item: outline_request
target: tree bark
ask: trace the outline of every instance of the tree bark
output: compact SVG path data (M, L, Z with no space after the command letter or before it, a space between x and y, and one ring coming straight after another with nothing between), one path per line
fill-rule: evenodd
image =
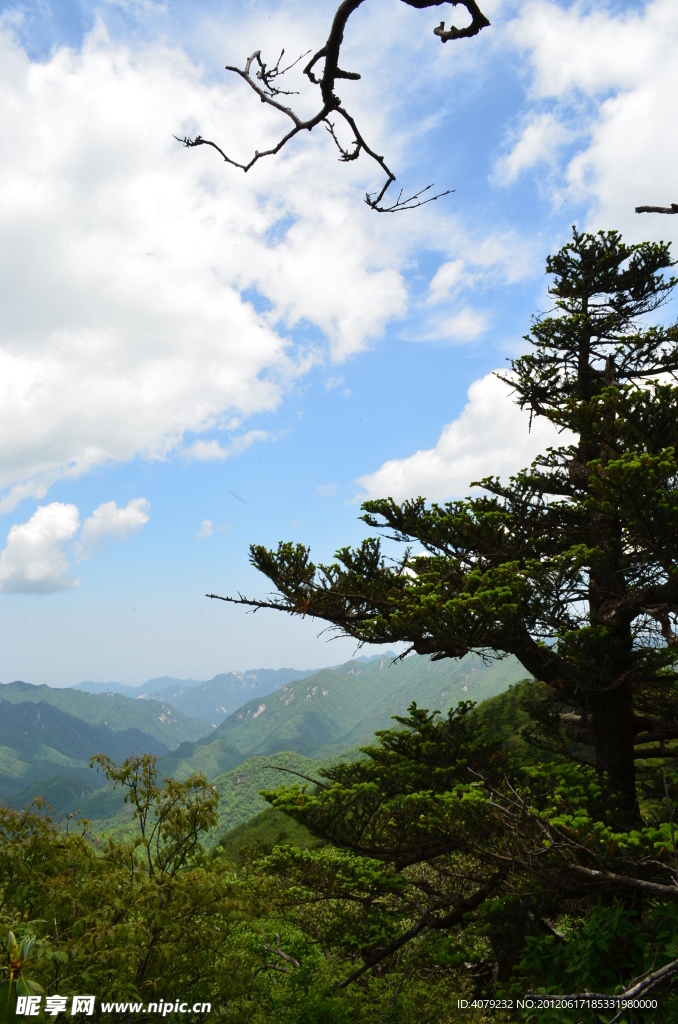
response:
M634 743L634 722L631 683L621 682L617 686L591 695L592 727L596 768L599 773L607 773L610 789L620 797L620 824L626 829L638 822L640 816L635 784Z

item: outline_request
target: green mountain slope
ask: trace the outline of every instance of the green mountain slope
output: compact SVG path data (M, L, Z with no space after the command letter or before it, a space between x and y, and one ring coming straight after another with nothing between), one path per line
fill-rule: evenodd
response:
M219 819L216 831L218 836L255 816L269 807L260 795L260 790L277 788L282 785L297 782L303 783L304 779L289 773L297 772L314 779L321 767L320 761L287 751L278 753L269 757L250 757L233 769L214 778L213 783L219 794Z
M236 826L221 837L214 851L215 856L220 855L237 864L242 864L249 853L261 857L269 854L275 846L289 845L299 849L314 849L325 845L304 826L277 809L269 807L251 819Z
M207 778L212 779L224 772L234 768L245 760L245 756L226 737L213 735L203 738L204 742L186 742L163 758L159 768L163 776L184 779L194 772L203 772Z
M479 701L503 691L512 683L524 677L524 669L516 663L506 661L485 666L479 658L433 663L424 658L411 657L394 665L386 659L365 663L351 662L335 670L324 670L298 683L288 685L265 701L251 701L224 722L214 733L232 742L242 753L264 755L280 750L293 750L308 756L335 756L350 748L370 743L376 730L392 727L392 716L404 714L413 699L420 706L443 711L465 699Z
M459 662L436 662L414 656L394 664L390 658L360 659L289 682L275 692L251 699L206 735L185 742L164 753L159 764L160 775L184 778L199 770L215 783L221 795L220 817L216 837L251 818L265 808L258 791L292 780L269 766L277 763L313 776L320 763L336 761L372 741L375 730L392 727L392 716L404 714L411 703L445 712L461 700L481 701L503 692L526 675L516 661L485 664L472 655ZM103 750L120 761L132 751L162 751L159 739L147 735L143 741L129 731L114 733L110 723L127 721L131 706L140 735L142 722L151 721L156 732L166 736L168 731L163 704L151 699L131 701L125 697L11 684L0 689L16 700L24 692L34 700L45 689L51 699L74 706L94 719L103 719L107 724L81 722L71 736L47 713L62 711L52 705L23 702L3 705L10 710L40 708L45 729L22 742L17 724L7 726L5 739L0 736L0 796L11 794L25 804L41 790L58 814L79 810L92 820L96 832L124 827L128 816L121 794L101 785L101 778L87 768L90 754ZM86 726L108 730L107 736L86 731ZM54 721L54 744L49 738L47 724ZM186 718L173 711L180 723Z
M226 832L246 823L269 807L259 793L263 789L273 789L285 784L304 780L289 773L298 772L315 779L321 767L321 762L291 752L282 752L268 757L253 757L239 763L236 768L211 778L219 794L218 822L208 838L207 845L214 846ZM93 832L99 835L109 830L121 836L129 826L131 808L123 803L123 793L108 785L91 792L86 792L84 787L74 787L70 795L64 786L63 795L70 800L68 810L80 809L81 815L90 819ZM62 814L67 807L60 804L56 807L52 798L49 803ZM288 827L306 834L306 829L295 829L293 823ZM94 782L98 786L100 777L93 774ZM275 812L276 817L284 817ZM162 775L163 762L160 765Z
M88 768L91 754L102 752L117 760L122 760L134 751L146 751L164 754L168 747L152 736L136 728L115 731L106 725L90 724L44 701L13 703L0 698L0 797L9 798L14 804L26 791L25 799L19 799L18 806L38 795L37 784L46 789L55 784L57 776L67 787L79 782L92 788L94 773Z
M322 765L328 762L287 753L280 753L268 757L252 756L235 770L221 776L214 782L222 797L218 828L227 827L216 845L215 853L239 864L251 853L261 856L270 852L275 845L291 845L303 850L323 845L321 841L302 825L281 812L267 805L258 792L262 789L273 789L296 782L303 784L305 780L269 767L276 764L294 770L312 778L322 778ZM521 739L519 730L531 721L522 703L535 691L536 683L528 680L509 687L479 703L472 715L494 734L500 734L511 749L522 758L531 761L536 751ZM343 753L340 760L349 760L359 755L358 749Z
M458 662L444 661L434 663L425 658L413 656L395 664L388 658L350 662L336 669L325 669L299 681L290 683L269 695L251 700L227 718L210 734L193 743L185 743L162 759L162 772L184 777L192 771L192 765L210 766L206 773L212 777L235 766L251 755L268 756L279 751L290 751L310 757L332 758L341 756L347 749L370 743L375 731L392 726L392 716L403 714L414 699L419 706L445 711L464 699L480 701L503 691L525 676L524 669L513 659L485 665L479 657L469 656Z
M113 693L93 694L69 688L55 688L44 685L37 686L21 681L16 681L8 684L0 684L0 698L15 704L26 702L45 702L92 725L101 725L117 731L135 728L152 737L164 747L170 749L187 740L194 740L211 730L202 720L188 717L167 703L134 699Z

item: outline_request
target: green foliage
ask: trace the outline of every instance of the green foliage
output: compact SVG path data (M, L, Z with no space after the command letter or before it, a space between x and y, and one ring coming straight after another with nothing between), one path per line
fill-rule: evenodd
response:
M651 994L660 997L666 1013L678 1011L670 981L678 972L678 855L671 820L678 793L678 773L646 768L643 826L625 829L619 798L593 768L553 756L548 762L536 761L533 747L504 748L499 735L486 733L487 720L501 721L496 712L483 715L463 704L442 719L412 705L403 729L384 732L362 760L323 771L319 788L292 786L267 794L269 801L333 844L319 850L275 851L265 865L287 885L286 914L311 935L322 935L332 952L353 951L361 966L345 964L343 982L357 983L367 970L392 969L403 948L453 978L458 991L474 979L478 992L508 998L531 991L622 993L636 978L670 964L670 974ZM307 913L312 906L314 925L310 930ZM512 708L507 695L495 699Z
M359 955L359 936L376 942L389 935L388 892L397 892L398 880L380 880L378 866L371 868L372 887L378 894L379 921L366 911L354 915L342 905L342 890L350 884L358 898L365 873L361 860L339 851L333 860L336 896L329 911L307 914L291 883L305 850L273 847L267 861L256 860L261 851L249 849L238 870L222 849L207 857L201 842L216 820L216 795L203 778L158 781L154 757L144 756L116 765L103 756L96 759L111 781L124 789L137 831L133 841L95 841L84 823L74 832L53 821L40 803L22 813L5 808L0 811L0 922L36 936L30 976L50 994L96 993L98 1000L151 1002L159 998L212 1003L210 1019L265 1024L288 1021L369 1023L380 1020L410 1024L457 1019L449 1002L450 971L430 974L430 958L407 950L397 956L388 971L380 971L347 990L336 987ZM318 878L323 863L307 862L311 878ZM347 944L341 937L348 923L356 934ZM482 1013L464 1017L473 1024L490 1019ZM127 1020L123 1010L109 1015L112 1020Z
M228 949L223 946L226 935L248 917L228 871L210 878L201 866L205 859L200 839L216 820L216 794L203 778L158 783L153 756L145 755L117 766L103 756L97 759L112 780L123 787L133 808L139 832L132 843L92 842L85 824L77 833L69 833L54 823L41 807L17 813L5 807L0 813L0 888L3 920L31 922L39 939L34 970L49 993L91 992L101 999L153 999L154 993L192 1001L204 1000L207 987L215 1002L244 985L238 963L230 962Z
M217 794L204 778L159 781L155 758L147 754L116 765L102 755L95 761L127 798L136 835L126 840L96 840L83 822L75 832L53 822L40 805L20 813L6 808L0 814L0 925L36 938L30 976L51 993L93 992L101 999L151 1001L158 998L211 1001L218 1019L266 1024L287 1021L413 1024L510 1019L495 1011L458 1009L456 999L480 994L508 998L529 988L569 990L586 962L586 983L608 992L618 991L638 972L671 963L676 958L676 867L669 812L678 797L678 773L648 769L643 801L647 823L631 832L616 825L617 806L594 769L554 758L547 765L528 758L531 747L507 748L501 738L518 706L512 692L502 695L508 721L492 706L484 716L467 701L443 717L413 706L391 729L382 731L361 758L321 770L317 785L291 786L267 795L276 808L252 827L230 835L209 855L203 842L217 820ZM670 993L661 992L664 1008L671 1008Z
M636 906L615 899L610 905L596 904L586 918L561 917L552 935L527 938L522 958L512 980L512 990L520 994L535 976L540 978L544 991L620 992L623 978L638 977L650 972L659 963L675 960L678 929L678 907L664 905ZM547 1021L576 1021L582 1014L561 1011L544 1016ZM676 1001L663 1007L665 1019L670 1019L670 1013L678 1008Z

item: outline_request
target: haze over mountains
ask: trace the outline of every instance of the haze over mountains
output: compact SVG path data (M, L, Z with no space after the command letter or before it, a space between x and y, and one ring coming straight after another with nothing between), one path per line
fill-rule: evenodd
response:
M113 791L88 765L92 754L103 752L119 762L132 753L157 753L160 775L182 778L201 770L223 796L219 825L221 832L257 814L264 806L258 790L289 781L270 767L273 762L280 767L315 769L321 764L359 755L359 748L371 743L375 731L393 727L392 715L404 716L411 702L444 713L461 700L481 701L501 692L525 677L524 669L512 659L486 664L478 657L436 662L412 655L396 664L390 657L356 659L341 666L310 673L292 669L221 673L208 681L158 678L139 688L125 687L124 695L107 684L84 683L74 688L60 689L17 682L0 686L0 798L20 808L39 795L45 797L57 814L81 811L98 831L123 826L130 813L120 791ZM105 687L104 692L91 692L89 688Z
M196 717L209 725L216 726L251 697L265 695L293 680L303 678L312 674L313 670L300 670L284 668L278 670L264 669L247 670L243 672L233 671L221 673L209 680L179 679L164 676L149 680L139 688L117 683L82 682L73 688L95 694L114 693L137 699L152 699L170 703L173 707L187 715Z

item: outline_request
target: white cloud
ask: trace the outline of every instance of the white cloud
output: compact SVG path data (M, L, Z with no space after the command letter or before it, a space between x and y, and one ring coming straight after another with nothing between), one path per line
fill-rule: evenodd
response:
M492 373L472 383L468 391L468 402L457 419L445 426L435 447L418 451L409 457L389 460L374 472L361 477L358 482L366 491L358 498L392 496L396 501L421 495L432 501L443 501L467 495L471 481L492 475L505 477L530 464L536 455L547 447L568 443L547 421L535 417L528 432L529 414L521 411L511 398L510 388Z
M411 218L378 218L359 203L360 189L379 183L368 161L344 166L332 159L331 142L322 131L299 139L278 159L260 164L248 175L226 168L211 149L183 150L172 134L212 134L241 158L276 137L282 123L276 113L256 102L236 78L203 70L178 49L155 43L135 49L109 39L101 23L78 51L59 48L40 62L32 61L13 39L8 19L0 23L0 171L2 252L0 256L0 491L0 512L29 496L43 498L54 481L108 463L141 457L223 460L264 435L253 431L230 443L213 439L215 430L240 431L249 415L274 409L298 378L320 362L339 362L367 347L391 319L406 315L408 300L403 278L419 248L440 252L443 263L420 310L421 340L473 341L487 329L488 320L457 294L471 284L514 283L541 268L540 244L508 231L465 227L454 207L433 203ZM572 93L620 91L614 103L646 90L649 67L655 83L637 121L633 148L627 145L632 116L622 117L611 99L603 108L591 148L569 167L570 188L595 197L615 197L614 177L627 179L623 202L665 200L678 153L668 154L663 179L646 153L660 118L650 107L663 110L663 135L674 114L666 108L675 92L675 2L655 0L640 13L618 17L535 1L510 23L514 3L489 5L496 31L452 50L433 37L427 15L399 3L385 23L378 7L361 12L362 29L347 39L347 63L364 73L359 89L344 85L367 137L408 180L421 183L420 149L411 140L435 127L442 130L486 68L491 51L512 39L532 72L527 128L504 166L509 178L544 154L544 125L555 139L564 130L559 108ZM248 54L254 40L271 54L282 38L292 54L326 31L326 8L302 12L294 5L276 9L264 21L249 9L194 26L204 54ZM260 313L240 294L255 288L271 307ZM383 66L391 67L391 90L384 91ZM428 95L430 116L421 112L421 96ZM183 447L186 433L199 438Z
M576 2L565 6L549 0L532 0L519 8L519 16L511 22L507 34L519 50L529 52L534 74L532 95L562 98L575 88L590 95L603 93L611 88L634 88L646 79L647 70L657 60L661 63L674 53L670 28L678 15L673 0L656 0L640 5L631 5L615 16L603 5Z
M488 316L467 306L456 313L435 318L428 318L416 340L439 340L451 342L466 342L474 340L486 331L488 326Z
M540 163L546 163L552 165L556 164L559 148L571 139L571 131L551 112L532 115L522 129L519 137L509 152L498 161L495 170L496 177L501 184L507 185L513 183L523 171Z
M678 93L678 4L673 0L653 0L613 14L608 9L576 3L563 8L552 2L536 0L525 7L511 25L508 36L524 57L535 124L549 125L548 136L563 139L575 119L582 141L575 153L569 152L561 169L561 180L554 184L554 198L558 203L565 197L588 204L588 228L619 228L629 242L650 239L678 240L676 218L634 214L636 205L668 205L676 200L676 167L678 163L678 134L670 128L675 122L675 97ZM517 170L528 165L531 152L538 155L540 141L537 137L510 156Z
M198 533L196 534L196 538L201 540L212 536L213 532L213 522L209 519L203 519Z
M427 302L434 304L438 303L449 298L451 293L465 278L465 265L463 259L457 259L441 264L430 283Z
M228 452L216 439L209 441L198 441L183 450L182 454L186 460L203 462L210 461L224 461L228 456Z
M136 51L109 39L101 23L78 52L61 48L40 63L31 61L13 39L7 23L0 27L0 171L2 251L0 255L0 489L13 489L4 499L5 511L27 494L42 496L57 477L77 475L103 463L141 457L160 460L180 448L184 433L237 427L250 414L275 409L286 389L320 360L341 360L368 345L407 304L401 270L403 247L382 245L383 225L356 201L356 175L322 153L322 132L301 140L282 158L261 165L247 177L223 164L211 150L184 150L172 133L225 132L245 154L280 128L276 113L245 101L239 84L226 76L213 86L181 51L156 44ZM294 345L288 331L300 324L312 324L326 340ZM198 443L188 457L225 457L242 448ZM239 292L254 287L272 303L269 313L257 313Z
M210 20L198 11L190 44L205 57L205 70L179 50L156 42L132 47L109 38L101 21L77 51L61 47L39 62L30 60L12 35L11 19L0 22L0 171L2 252L0 256L0 492L0 510L8 511L26 496L42 498L56 479L136 457L221 460L241 451L240 441L215 441L215 430L240 431L249 415L273 411L296 380L320 362L337 363L366 348L392 319L406 315L408 299L403 277L420 247L439 251L450 265L462 255L470 273L511 283L535 268L530 246L509 233L465 229L453 209L435 203L409 218L378 218L359 202L360 191L379 185L379 176L368 160L346 165L333 160L333 144L322 130L298 139L279 158L258 164L247 176L225 165L211 149L182 150L172 134L213 136L242 158L277 138L283 121L276 112L256 102L242 82L223 73L223 53L245 57L255 43L272 55L283 38L290 55L327 31L327 8L276 7L265 20L250 6ZM448 117L457 100L453 83L482 75L476 40L450 51L434 37L428 16L399 4L385 23L378 7L362 13L362 30L347 37L347 62L364 73L358 90L346 82L347 96L368 139L407 177L420 184L420 149L411 142ZM441 326L457 341L476 337L485 328L478 313L453 307ZM441 303L453 296L442 275L430 294ZM269 302L263 313L241 295L253 288ZM127 8L162 9L148 0L119 0ZM437 321L425 326L422 337L439 338ZM384 91L384 64L390 67L391 89ZM419 110L422 95L428 96L430 117ZM199 435L184 448L184 435Z
M58 479L58 473L44 473L38 478L14 485L0 500L0 515L14 509L18 503L27 498L40 499L44 497L52 484Z
M125 507L118 507L115 501L101 503L83 523L79 539L76 539L80 525L79 511L75 505L55 502L39 507L26 523L12 525L9 531L5 547L0 554L0 592L17 592L48 593L71 589L80 583L70 573L74 563L69 554L69 546L79 561L90 558L111 540L125 541L148 522L149 502L143 498L129 500Z
M252 430L237 438L228 445L224 446L214 439L209 441L199 440L186 448L182 449L182 457L188 461L223 461L229 458L240 454L256 441L266 440L269 436L268 432L261 430Z
M143 528L149 520L148 510L151 502L144 498L136 498L130 500L126 506L119 508L114 500L99 505L83 524L80 537L79 554L81 559L90 558L111 540L115 540L123 542Z
M534 275L535 268L541 269L543 256L538 252L537 238L521 238L513 231L497 232L488 235L474 234L458 227L454 234L454 250L458 255L441 263L430 282L425 296L413 310L416 314L402 331L402 336L410 341L461 344L475 341L487 332L491 322L490 316L469 304L468 299L477 305L479 294L492 292L499 285L512 285ZM436 242L444 253L451 248L449 244L436 237Z
M62 547L74 538L80 525L78 509L75 505L54 502L45 506L40 506L26 523L13 525L10 529L5 547L0 554L0 590L7 592L23 592L46 593L69 589L77 585L77 581L68 576L70 562Z

